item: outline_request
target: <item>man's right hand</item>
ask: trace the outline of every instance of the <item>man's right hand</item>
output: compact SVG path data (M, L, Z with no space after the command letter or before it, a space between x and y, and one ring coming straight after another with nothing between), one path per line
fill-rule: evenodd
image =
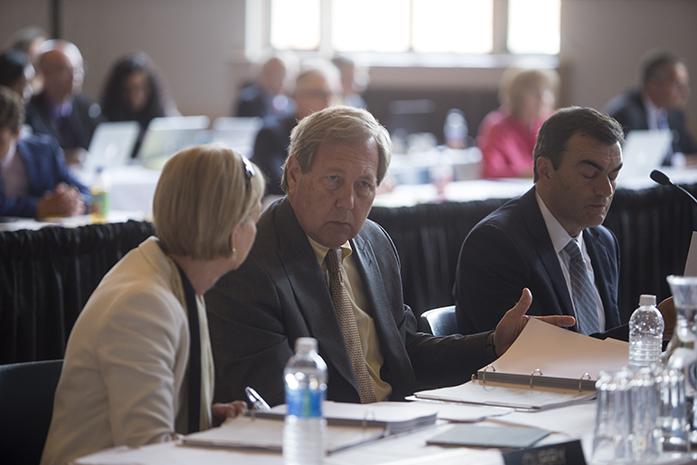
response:
M75 188L62 183L56 187L54 191L46 193L39 201L37 205L37 217L42 218L54 216L73 216L83 213L85 206L80 192Z

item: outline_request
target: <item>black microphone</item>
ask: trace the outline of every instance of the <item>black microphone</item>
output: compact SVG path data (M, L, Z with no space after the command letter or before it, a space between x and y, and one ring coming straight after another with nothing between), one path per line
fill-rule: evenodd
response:
M662 185L667 186L672 186L680 190L686 195L697 205L697 200L692 194L682 187L673 183L666 174L659 170L653 170L650 174L650 178L655 182Z

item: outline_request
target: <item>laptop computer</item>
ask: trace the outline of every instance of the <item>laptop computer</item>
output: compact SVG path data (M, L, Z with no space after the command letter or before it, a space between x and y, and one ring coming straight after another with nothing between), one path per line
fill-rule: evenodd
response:
M620 180L626 180L634 178L641 178L648 179L650 172L655 169L661 166L664 159L671 147L672 137L671 130L635 130L628 133L623 148L623 167L620 172L619 177Z
M133 121L127 122L106 122L99 124L92 138L84 164L82 169L88 173L92 173L100 166L108 169L126 165L130 160L131 154L139 133L139 126L137 122Z
M211 142L221 144L238 152L247 157L251 157L256 136L262 125L262 119L255 117L221 117L214 120L211 138Z
M206 130L209 124L209 118L205 116L179 116L175 117L166 117L154 118L149 125L137 157L141 162L143 166L154 169L161 169L167 160L176 152L186 147L207 142L208 135Z

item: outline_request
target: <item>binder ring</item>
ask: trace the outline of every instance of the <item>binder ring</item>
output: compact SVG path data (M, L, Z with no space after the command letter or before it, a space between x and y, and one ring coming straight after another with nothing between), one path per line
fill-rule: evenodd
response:
M536 369L531 373L529 383L529 388L532 389L534 384L534 377L537 376L542 376L543 374L542 370L538 368L539 369Z
M580 392L582 391L582 387L583 381L588 380L592 380L592 379L591 375L587 372L586 372L579 378L578 391Z
M488 365L478 371L481 373L481 378L479 378L477 373L473 373L472 376L472 381L477 380L482 383L482 389L486 389L487 388L486 381L486 374L487 370L491 368L492 373L496 371L496 367L493 365Z
M488 365L481 370L482 378L481 376L481 381L483 385L486 385L486 376L487 370L491 369L492 372L496 372L495 366L491 365Z

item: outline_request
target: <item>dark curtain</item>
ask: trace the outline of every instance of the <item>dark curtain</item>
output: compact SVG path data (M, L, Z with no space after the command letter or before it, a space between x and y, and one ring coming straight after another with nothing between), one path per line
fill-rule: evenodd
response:
M5 363L62 358L67 337L81 309L106 272L125 254L154 232L151 223L130 221L126 223L92 225L76 228L49 227L34 231L0 232L0 363Z

